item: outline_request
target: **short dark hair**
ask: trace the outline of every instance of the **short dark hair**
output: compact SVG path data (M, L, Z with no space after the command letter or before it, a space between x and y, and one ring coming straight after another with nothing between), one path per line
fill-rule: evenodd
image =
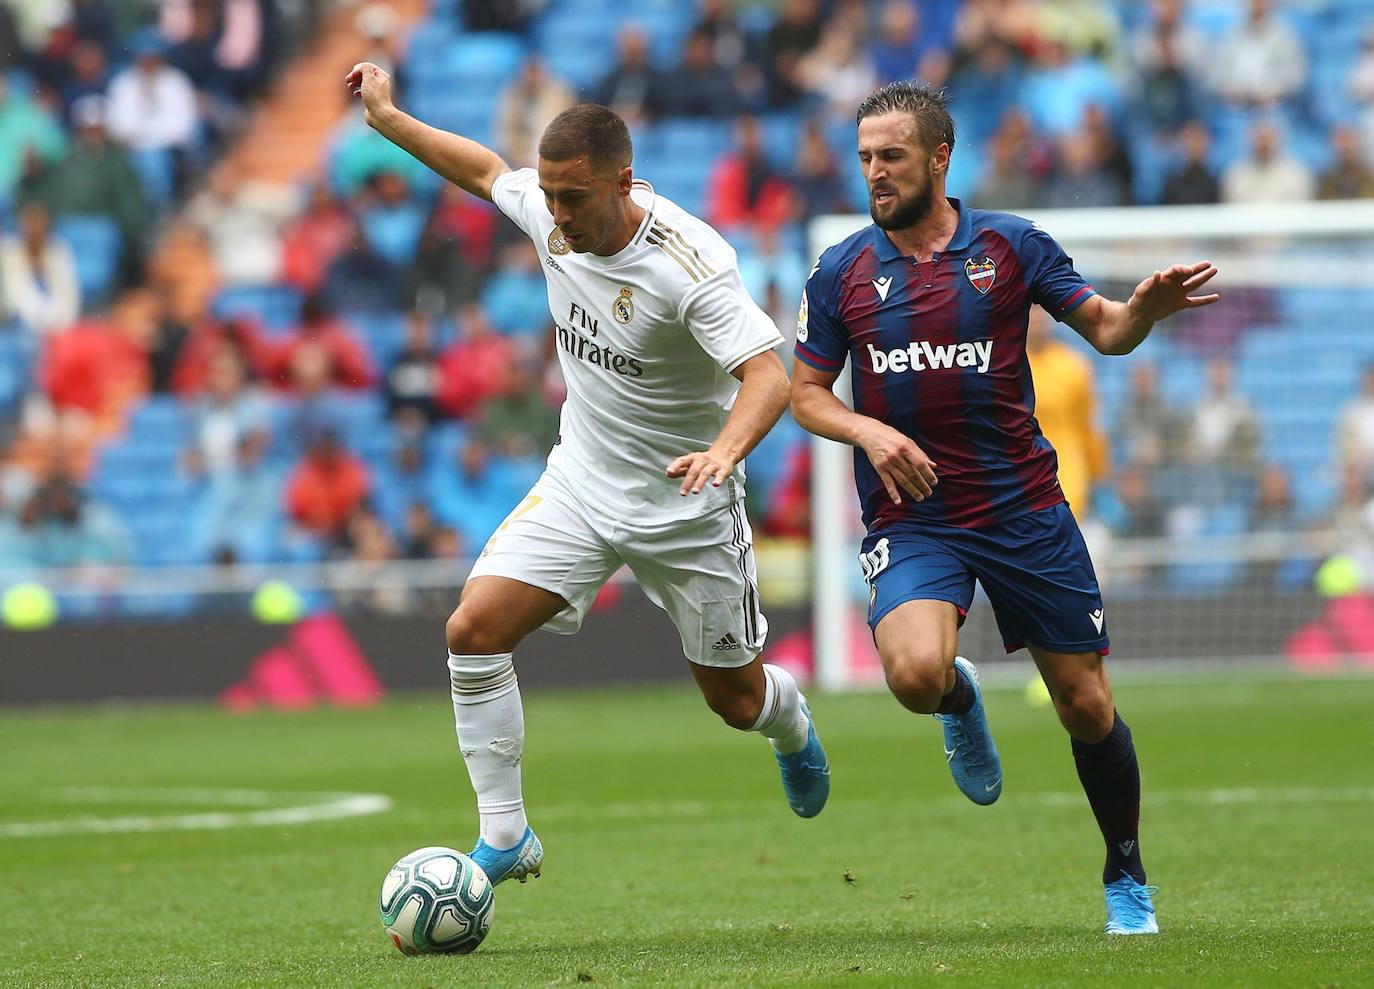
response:
M952 152L955 144L955 125L948 108L949 97L946 91L915 81L898 81L890 83L876 91L861 102L857 111L856 124L867 117L899 112L911 114L918 126L918 133L927 151L932 151L942 143L947 144Z
M607 107L592 103L583 103L560 112L544 130L539 143L538 156L551 161L566 161L581 155L587 155L594 170L612 169L617 171L631 164L632 156L632 143L629 130L623 119Z

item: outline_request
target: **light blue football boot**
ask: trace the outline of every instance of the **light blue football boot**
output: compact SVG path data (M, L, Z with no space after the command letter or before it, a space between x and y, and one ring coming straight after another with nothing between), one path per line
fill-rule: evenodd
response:
M512 848L505 850L494 849L480 837L469 857L481 866L493 886L514 877L523 885L530 876L539 877L543 859L543 846L528 824L521 840Z
M972 685L975 700L969 711L962 715L938 714L933 715L943 726L944 750L954 781L963 794L979 805L989 805L996 801L1002 790L1002 770L997 750L988 726L976 668L965 658L956 656L955 665L966 674Z
M810 818L819 814L825 805L830 791L830 772L826 754L819 741L809 707L803 698L800 706L809 723L807 744L796 753L786 755L774 751L781 772L783 786L789 806L799 817Z
M1152 902L1152 895L1158 892L1158 887L1141 884L1124 871L1121 877L1105 886L1105 899L1107 912L1106 935L1121 935L1156 934L1159 930Z

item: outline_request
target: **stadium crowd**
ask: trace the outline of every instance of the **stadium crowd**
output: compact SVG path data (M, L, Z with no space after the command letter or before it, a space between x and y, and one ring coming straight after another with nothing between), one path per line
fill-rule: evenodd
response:
M561 388L537 252L494 208L442 183L348 115L313 181L300 189L262 185L222 160L277 68L326 7L283 8L276 0L172 0L141 4L80 0L5 1L0 6L0 434L7 451L0 492L0 568L323 559L459 558L473 554L527 488L555 437ZM532 164L543 124L580 98L607 103L633 123L637 171L735 242L746 284L790 340L809 263L803 227L813 215L868 209L852 153L854 105L885 79L916 76L948 88L960 134L950 189L978 207L1005 209L1374 197L1374 17L1335 3L1101 3L1084 0L784 0L774 5L656 0L652 22L627 23L613 4L554 0L549 5L438 1L408 37L385 6L351 8L369 57L394 69L402 101L421 117L492 144L514 166ZM1042 425L1059 451L1064 485L1081 520L1117 538L1197 534L1224 508L1233 531L1288 531L1318 522L1369 527L1374 370L1338 425L1339 491L1317 511L1300 511L1288 471L1270 460L1252 399L1238 388L1226 349L1213 347L1193 406L1165 402L1154 363L1136 361L1125 396L1105 409L1095 398L1094 365L1041 318L1030 341ZM769 540L809 536L809 449L787 419L748 464L755 527ZM220 288L212 299L168 290L149 265L156 242L172 222L195 232L216 262ZM480 63L501 86L455 88ZM585 38L614 56L586 61Z

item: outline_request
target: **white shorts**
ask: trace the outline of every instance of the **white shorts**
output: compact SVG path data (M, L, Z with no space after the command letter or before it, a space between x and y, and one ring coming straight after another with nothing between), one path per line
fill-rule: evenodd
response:
M570 605L542 627L558 634L572 634L579 629L600 588L622 565L629 566L646 595L668 614L678 629L686 658L699 665L730 668L746 665L761 653L767 634L767 623L760 609L751 531L739 486L730 481L737 494L726 507L701 517L644 528L603 514L576 496L563 480L547 471L489 539L468 577L503 576L557 593Z

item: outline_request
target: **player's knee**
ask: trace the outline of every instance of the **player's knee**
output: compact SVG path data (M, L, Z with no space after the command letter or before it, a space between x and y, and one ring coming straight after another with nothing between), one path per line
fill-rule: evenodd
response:
M931 713L938 707L945 691L950 660L933 649L914 649L885 664L886 679L890 690L905 707L919 713Z
M473 609L460 605L449 618L446 624L446 636L449 652L458 655L490 655L513 651L516 644L508 633L498 628L494 622Z
M729 727L742 731L750 731L757 722L762 712L763 697L747 691L724 693L706 697L708 705Z
M1075 737L1087 742L1096 742L1110 731L1113 720L1113 701L1105 685L1095 678L1085 679L1058 684L1054 692L1057 710L1062 724Z

